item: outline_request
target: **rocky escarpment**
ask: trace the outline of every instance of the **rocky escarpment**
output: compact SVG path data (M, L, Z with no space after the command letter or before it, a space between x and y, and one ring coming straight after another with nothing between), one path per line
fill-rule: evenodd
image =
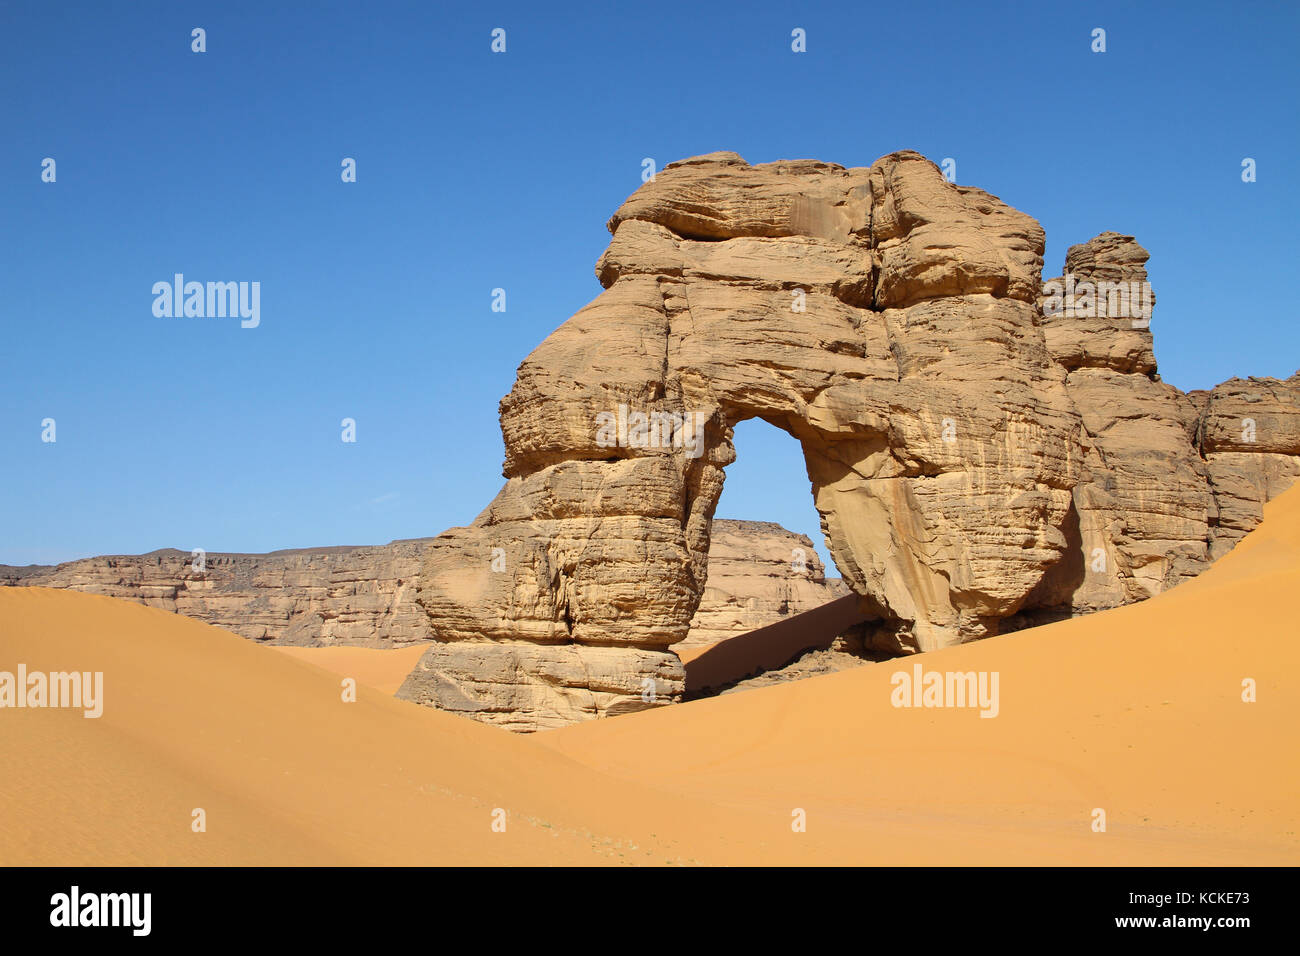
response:
M662 705L680 698L684 672L669 648L684 639L705 588L713 518L738 421L760 417L799 439L828 548L871 622L860 637L869 653L928 650L1048 618L1143 599L1198 572L1257 518L1260 502L1293 478L1295 380L1228 384L1205 396L1185 396L1157 378L1143 296L1090 313L1080 288L1061 294L1048 316L1041 279L1043 232L1034 220L979 189L949 184L931 162L902 151L861 169L808 160L751 165L729 152L672 163L625 202L608 223L613 239L595 269L605 291L548 337L519 367L514 387L500 404L506 485L470 527L452 529L434 542L419 586L435 639L399 694L521 731ZM1143 280L1146 253L1128 237L1108 233L1070 251L1065 279ZM1232 429L1245 405L1254 412L1258 436L1244 448Z
M416 583L434 538L398 540L386 545L287 550L264 554L208 553L200 558L171 548L135 556L103 556L52 566L0 566L0 585L67 588L129 600L214 624L256 641L299 646L351 645L384 648L432 640L432 623L416 599ZM827 580L810 540L773 523L718 520L710 582L682 646L696 649L819 606L844 592L838 579Z
M432 639L430 622L416 599L416 582L432 539L411 539L378 546L290 550L261 554L210 553L199 556L171 549L133 556L103 556L52 566L0 567L0 584L65 588L130 600L212 623L254 640L302 646L341 644L381 647L407 644Z

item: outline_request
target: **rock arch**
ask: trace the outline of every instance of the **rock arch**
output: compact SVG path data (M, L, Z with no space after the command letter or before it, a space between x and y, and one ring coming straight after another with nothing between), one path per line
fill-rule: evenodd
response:
M923 651L1045 621L1144 599L1195 575L1259 522L1262 503L1300 478L1300 378L1231 380L1208 392L1183 393L1158 379L1147 315L1121 300L1083 304L1042 287L1044 234L1036 221L981 190L952 184L924 156L904 150L859 169L810 160L750 165L733 153L716 153L671 164L629 198L608 222L613 239L595 268L604 291L541 343L519 367L514 387L500 404L506 484L473 524L436 538L420 578L419 598L436 639L398 695L522 731L671 703L683 692L683 666L667 648L684 636L703 590L712 521L738 422L757 416L800 441L828 548L872 625L868 638L877 651ZM1105 232L1067 252L1065 282L1146 283L1147 252L1130 237Z
M613 239L595 267L604 292L551 335L521 364L514 387L500 404L507 484L473 524L441 536L422 577L420 596L438 639L402 690L404 696L523 730L670 702L681 692L682 669L667 647L684 635L705 581L710 523L733 452L729 430L741 420L758 416L791 433L803 448L829 549L853 589L880 623L877 638L888 645L925 649L992 633L998 619L1014 614L1066 545L1061 531L1082 458L1079 418L1065 391L1065 370L1050 357L1037 319L1044 235L1035 221L976 188L954 186L920 154L901 151L857 170L811 160L751 165L729 152L673 163L631 197L609 221ZM597 440L601 415L698 415L702 443L643 442L631 422L615 447ZM495 547L505 568L490 570Z

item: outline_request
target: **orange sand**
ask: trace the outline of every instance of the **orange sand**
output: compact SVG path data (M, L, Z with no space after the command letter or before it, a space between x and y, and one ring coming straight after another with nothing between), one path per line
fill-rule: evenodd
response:
M428 644L421 643L396 649L377 649L345 646L316 648L270 645L273 650L314 664L341 677L352 677L360 684L390 695L395 694L409 673L413 670Z
M340 701L340 675L193 620L108 598L48 589L0 588L0 670L99 670L105 672L104 717L94 721L68 710L0 710L0 864L463 863L679 863L1300 864L1300 768L1293 736L1300 719L1300 654L1293 606L1300 589L1300 487L1267 506L1265 525L1202 577L1144 604L894 663L523 737L393 699L362 684L357 704ZM982 720L974 710L892 708L890 674L919 660L927 668L1000 672L1000 715ZM1257 680L1258 703L1241 702L1241 680ZM1107 810L1108 832L1091 832L1091 810ZM194 807L207 810L207 832L190 832ZM791 832L793 809L807 811L807 833ZM506 833L490 828L495 807L507 810Z

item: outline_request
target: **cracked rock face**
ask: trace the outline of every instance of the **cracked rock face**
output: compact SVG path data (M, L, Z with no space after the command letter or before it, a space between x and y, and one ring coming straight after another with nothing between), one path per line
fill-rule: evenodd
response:
M807 160L751 166L731 152L671 164L629 198L608 222L614 238L595 269L605 291L552 334L526 359L501 407L506 485L473 525L444 534L426 565L419 594L437 640L400 694L521 730L667 704L681 693L682 671L668 648L682 640L705 588L712 515L733 457L732 428L743 419L760 417L800 440L830 553L873 623L866 638L871 648L899 653L936 648L1049 618L1142 599L1186 579L1258 517L1259 503L1293 478L1295 383L1225 385L1198 400L1157 380L1146 301L1104 301L1090 313L1075 288L1046 316L1041 278L1044 233L1034 220L980 190L952 184L923 156L901 151L860 169ZM1145 282L1146 252L1129 237L1108 233L1069 251L1066 274L1081 282ZM1241 450L1229 432L1244 402L1271 439Z

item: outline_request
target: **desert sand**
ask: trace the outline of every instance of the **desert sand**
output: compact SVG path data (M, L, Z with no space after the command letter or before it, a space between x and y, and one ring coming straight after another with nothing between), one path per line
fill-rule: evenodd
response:
M394 694L418 661L429 642L420 642L400 649L380 649L346 646L317 648L313 647L273 646L275 650L300 660L308 661L332 673L353 678L360 684L389 695Z
M215 627L116 599L43 588L0 588L0 669L103 671L104 716L87 720L79 710L0 709L0 864L1048 864L1300 864L1300 767L1293 738L1300 716L1300 655L1293 607L1300 588L1300 487L1269 503L1263 525L1200 577L1146 602L1015 634L789 684L525 736L391 698L393 666L356 656L263 648ZM984 720L976 710L892 707L890 675L920 660L927 670L998 671L1000 713ZM360 686L356 703L343 702L340 673L352 668ZM1242 681L1256 681L1258 701L1242 702ZM206 832L191 831L193 809L206 811ZM1092 831L1094 808L1107 812L1106 833ZM806 833L791 829L795 810L806 813ZM491 827L497 807L505 811L505 832Z

